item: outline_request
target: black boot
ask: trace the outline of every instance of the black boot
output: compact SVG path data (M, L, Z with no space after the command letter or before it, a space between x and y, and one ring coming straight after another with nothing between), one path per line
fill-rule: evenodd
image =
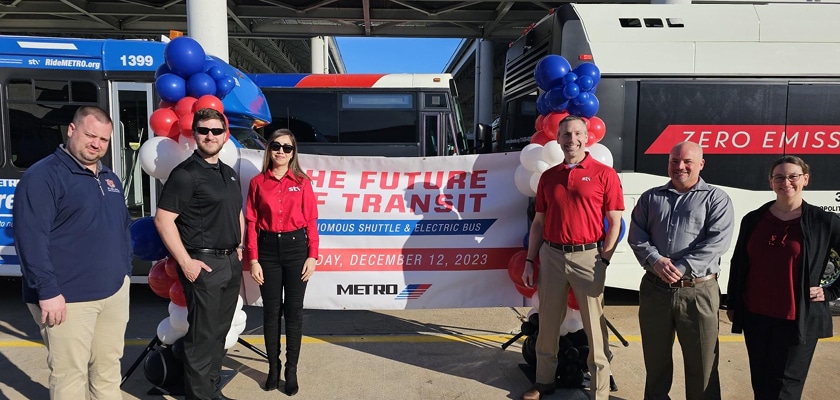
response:
M265 391L277 390L279 385L279 380L281 368L279 361L280 336L279 333L281 307L264 307L264 334L265 344L269 367L267 378L264 387Z
M292 396L298 393L299 389L298 381L297 380L296 367L286 367L285 374L285 393L290 396Z

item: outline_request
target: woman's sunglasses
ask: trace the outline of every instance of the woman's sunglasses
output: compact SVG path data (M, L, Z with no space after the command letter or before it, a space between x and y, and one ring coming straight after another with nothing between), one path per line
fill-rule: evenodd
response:
M215 136L218 136L226 132L224 128L218 128L200 127L196 127L194 131L202 135L206 135L210 133L211 133Z
M269 149L276 152L281 150L282 149L284 153L290 153L295 150L295 147L289 144L281 144L277 142L271 142L269 145Z

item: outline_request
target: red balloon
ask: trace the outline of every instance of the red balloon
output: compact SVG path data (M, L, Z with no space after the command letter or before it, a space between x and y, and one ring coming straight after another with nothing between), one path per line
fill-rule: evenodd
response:
M165 268L166 258L155 263L150 270L148 276L148 282L151 290L159 296L167 299L170 298L170 289L173 279L166 274Z
M225 141L226 143L230 138L230 124L227 116L223 114L225 121L226 132Z
M178 116L183 116L187 114L193 114L193 107L197 100L195 97L186 96L177 101L174 110Z
M605 135L606 129L604 121L598 117L593 117L589 119L589 123L588 132L589 136L587 144L587 147L599 142Z
M193 138L192 131L192 126L194 118L194 114L190 113L180 116L179 122L179 126L181 135L187 138Z
M567 303L568 307L573 309L576 310L580 310L580 308L573 291L571 288L569 290Z
M540 115L536 117L535 124L535 131L543 130L542 129L543 125L545 117L546 116Z
M551 138L546 135L545 131L537 131L531 138L530 143L536 143L544 146L547 143L553 140L557 140Z
M567 112L552 112L545 117L543 121L542 131L546 132L547 136L552 140L556 139L559 128L559 124L563 119L569 115Z
M187 306L186 301L183 290L180 280L175 279L171 285L169 291L169 297L171 301L177 305L182 306Z
M174 140L177 140L177 135L180 134L180 129L178 123L178 115L173 110L166 108L161 108L154 111L149 120L152 131L158 136L163 136L168 137Z
M193 112L197 111L201 109L208 108L214 109L220 112L220 113L224 113L224 106L221 100L215 96L211 95L203 95L194 103L193 108Z
M525 297L530 298L537 292L537 290L536 286L532 287L527 287L522 285L516 284L515 287L517 291Z
M177 269L179 268L179 264L173 259L175 258L167 258L166 260L165 267L165 271L167 275L171 278L176 279L178 279Z
M520 250L511 257L508 264L508 271L509 277L514 284L530 291L532 289L536 292L536 285L532 288L525 287L522 278L528 251L526 250ZM537 256L533 261L532 265L534 271L533 282L537 281L539 270L539 257Z

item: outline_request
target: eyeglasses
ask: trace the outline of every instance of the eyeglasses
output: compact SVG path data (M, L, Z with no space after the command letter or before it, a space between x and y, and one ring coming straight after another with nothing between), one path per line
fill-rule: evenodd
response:
M771 178L774 183L782 183L786 180L787 180L791 182L797 182L804 174L805 176L804 172L799 174L783 175L775 175Z
M788 234L789 225L786 225L783 233L779 234L771 234L768 243L769 246L774 247L785 247Z
M269 149L276 152L281 150L282 149L284 153L290 153L295 150L295 147L289 144L281 144L278 142L271 142L269 145Z
M219 128L199 127L195 127L194 131L202 135L206 135L210 133L211 133L216 136L218 136L222 134L226 131L224 128Z

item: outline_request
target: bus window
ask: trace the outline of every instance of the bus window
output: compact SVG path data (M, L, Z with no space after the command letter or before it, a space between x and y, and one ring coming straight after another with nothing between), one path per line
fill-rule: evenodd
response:
M82 105L96 105L98 89L92 82L78 82L35 80L10 80L8 84L9 102L8 100L11 160L15 167L22 169L27 168L42 158L52 153L63 141L63 135L76 109Z
M424 109L435 109L439 108L448 109L448 105L447 98L445 93L424 93Z
M232 127L229 129L232 136L245 148L249 149L264 150L266 147L266 139L256 131L252 129L237 127ZM297 132L293 130L292 131L297 139Z
M338 102L336 93L332 92L290 91L262 89L272 112L272 122L264 131L267 136L274 131L281 128L290 129L295 135L296 140L301 143L324 142L338 142L338 124L337 118Z
M339 128L338 143L414 143L418 142L416 127L417 123L417 118L413 95L408 93L355 93L351 94L341 94L342 106L339 112Z
M437 147L438 141L437 142L439 124L438 119L438 115L436 114L426 113L428 114L424 114L424 136L425 142L424 144L425 148L424 152L425 156L439 156Z

